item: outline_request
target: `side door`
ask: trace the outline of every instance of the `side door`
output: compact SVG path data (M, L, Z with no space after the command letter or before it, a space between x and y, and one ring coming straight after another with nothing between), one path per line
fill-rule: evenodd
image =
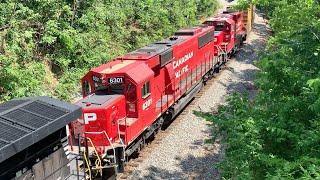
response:
M154 84L152 80L152 78L145 80L141 86L140 93L140 102L141 116L142 120L146 126L152 123L154 119L155 108L154 95L155 91Z

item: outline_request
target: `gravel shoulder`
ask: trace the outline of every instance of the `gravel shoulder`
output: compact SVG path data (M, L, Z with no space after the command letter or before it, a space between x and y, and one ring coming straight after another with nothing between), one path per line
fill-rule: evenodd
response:
M210 145L205 143L205 139L209 139L212 135L208 122L201 118L194 115L192 111L214 112L219 106L224 103L227 96L233 92L238 92L249 91L252 98L256 91L252 81L255 79L255 73L259 70L253 63L258 57L258 52L264 48L266 40L268 34L266 24L260 15L256 14L253 30L249 36L247 42L234 59L228 62L228 68L222 71L206 89L206 91L198 98L191 103L191 107L188 107L171 125L166 131L166 135L158 143L157 147L151 151L133 171L127 179L221 179L218 171L215 165L223 159L223 145L221 145L219 140Z

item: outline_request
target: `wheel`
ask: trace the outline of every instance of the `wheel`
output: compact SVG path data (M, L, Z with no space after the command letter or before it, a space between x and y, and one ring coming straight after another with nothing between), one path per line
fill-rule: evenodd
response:
M215 71L215 67L209 71L209 78L211 79L214 75Z
M232 56L234 50L231 51L231 52L227 54L227 57L225 61L225 62L229 61L227 60L232 58Z
M219 73L220 69L220 66L218 66L214 68L215 73Z
M116 161L118 165L116 169L117 172L123 172L124 170L125 162L126 162L128 157L126 155L125 159L123 159L125 151L124 153L124 151L122 147L119 147L115 149L116 151Z
M244 43L244 38L241 38L240 42L240 46L242 46Z

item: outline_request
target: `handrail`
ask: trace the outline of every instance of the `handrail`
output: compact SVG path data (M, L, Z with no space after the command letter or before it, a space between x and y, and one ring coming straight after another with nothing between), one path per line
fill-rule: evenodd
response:
M106 136L113 150L114 159L114 163L116 163L116 158L115 149L111 141L110 140L108 135L107 135L106 131L102 131Z
M87 138L94 149L94 153L95 152L97 157L98 157L96 161L99 160L98 161L98 165L97 164L97 162L95 162L96 166L97 166L98 166L97 169L99 169L101 175L102 177L102 162L99 155L98 154L96 148L93 143L91 139L87 137L85 138ZM87 133L86 131L85 133Z
M83 153L84 153L84 158L88 168L89 174L89 179L91 180L92 175L91 174L91 168L90 170L89 165L90 167L89 162L87 158L85 152L86 154L85 150L86 151L85 149Z
M123 149L123 159L121 160L125 161L125 145L121 138L120 133L120 123L119 122L127 118L125 117L124 117L118 120L118 133L119 137L118 135L119 140L122 145ZM126 125L125 128L126 130Z
M227 53L226 50L223 50L220 46L216 45L215 46L218 50L219 51L218 55L219 57L221 51L223 55L224 53L225 57L224 58L228 58L226 57ZM225 49L228 49L227 48L227 44L225 44ZM222 60L225 61L224 59Z
M173 99L175 102L177 98L181 97L182 94L188 90L188 83L190 83L191 87L194 83L193 81L195 78L195 81L199 81L204 74L208 72L215 63L214 58L217 57L213 54L210 54L207 59L204 60L199 64L195 67L186 73L182 74L177 78L173 78L173 81L168 84L166 84L162 91L159 86L156 86L156 91L160 93L160 99L156 102L160 101L160 107L155 107L155 109L159 108L161 112L166 111L169 106L169 96L165 97L163 96L169 94L166 94L169 87L172 86ZM219 52L221 51L225 53L219 46L215 45L218 48ZM190 80L189 81L188 75L189 73L189 76L191 72ZM166 104L163 100L167 100ZM213 59L210 58L211 55ZM208 70L208 66L210 67ZM137 102L138 100L134 101ZM179 88L178 90L176 89Z
M113 156L114 160L114 163L116 163L115 149L109 137L106 132L107 131L102 131L100 132L84 132L87 134L104 134L106 136L109 143L113 150L113 152L114 158Z

